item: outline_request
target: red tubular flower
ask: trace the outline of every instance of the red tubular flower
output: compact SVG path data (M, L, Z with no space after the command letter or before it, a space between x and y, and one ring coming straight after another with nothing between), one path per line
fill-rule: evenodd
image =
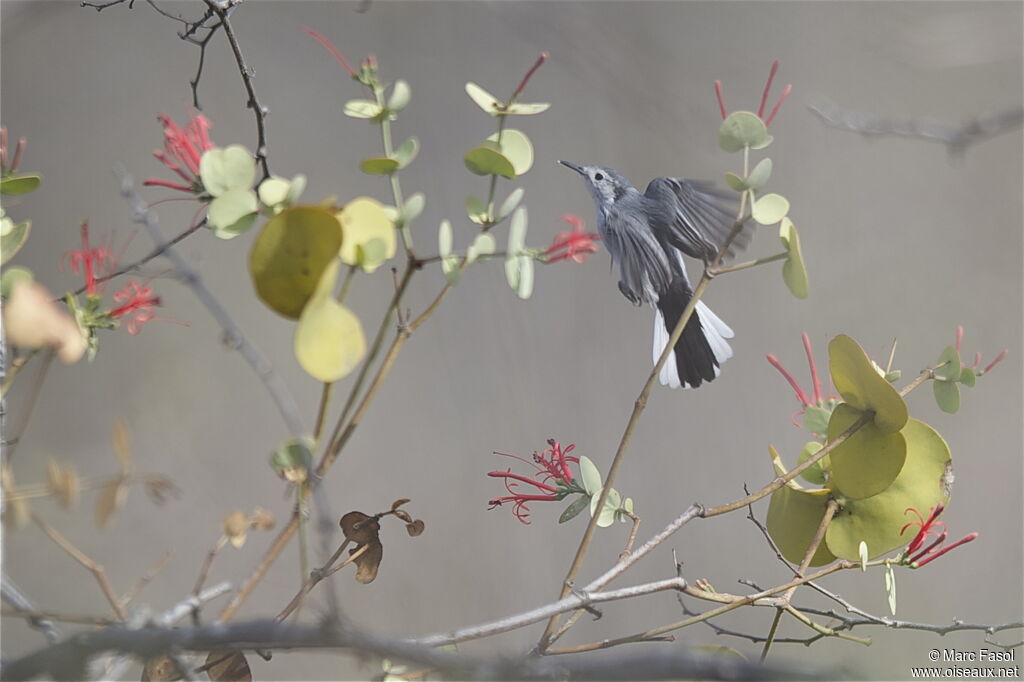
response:
M570 259L577 263L584 263L587 254L596 253L598 249L595 243L601 237L595 233L585 233L584 228L584 221L577 216L570 214L564 214L561 219L570 224L571 228L570 232L562 232L557 235L550 246L543 253L545 262L550 263Z
M801 404L801 409L794 413L792 421L795 426L801 426L796 418L800 415L805 413L808 408L820 407L830 412L838 398L835 394L827 397L823 395L821 384L813 355L809 335L803 332L802 339L804 348L810 372L813 397L804 391L792 374L783 366L776 356L769 354L765 358L778 370L791 386L797 399Z
M908 508L905 512L913 512L917 517L919 521L906 523L900 530L901 537L910 526L918 526L919 530L908 544L902 555L902 562L915 568L919 568L957 547L972 541L978 537L978 532L971 533L952 544L945 547L941 547L948 535L945 523L937 520L944 510L944 505L940 503L934 507L926 520L918 510L913 508ZM921 549L929 537L934 535L935 539L925 547Z
M164 149L154 151L153 155L172 171L184 180L187 185L156 179L145 180L143 184L147 186L161 186L194 194L202 191L202 184L199 178L199 164L203 153L215 146L207 135L211 125L208 119L200 114L195 115L184 128L179 127L168 115L162 114L157 116L164 129Z
M88 221L84 221L81 226L81 238L82 248L78 250L72 250L64 254L73 273L84 275L87 296L99 296L99 289L97 283L97 278L113 268L113 259L109 250L106 246L90 246Z
M135 335L139 333L143 325L155 318L154 308L161 304L161 299L153 294L152 288L135 280L131 280L120 290L113 295L114 300L121 305L107 312L112 318L124 320L125 327L129 334Z
M356 78L357 74L347 61L341 52L324 36L310 28L303 26L302 30L320 43L324 48L328 50L343 67L351 77Z
M489 510L509 503L513 503L513 515L523 524L530 525L528 502L543 501L559 501L571 493L585 491L575 484L569 465L570 462L577 463L579 458L567 455L575 448L573 443L563 449L558 441L552 439L548 441L549 447L540 453L534 452L532 461L513 455L497 452L492 454L510 457L526 463L533 467L536 472L535 478L513 473L510 469L503 471L490 471L487 476L503 479L508 495L489 499ZM516 492L522 483L534 487L538 492Z
M792 85L787 85L784 89L776 103L767 118L764 117L764 111L773 81L780 64L780 60L776 59L772 64L769 75L764 88L757 113L757 116L763 119L766 126L770 125L780 108L782 104L792 91ZM716 97L723 120L728 117L728 111L725 105L724 101L722 85L720 80L715 80L715 87Z

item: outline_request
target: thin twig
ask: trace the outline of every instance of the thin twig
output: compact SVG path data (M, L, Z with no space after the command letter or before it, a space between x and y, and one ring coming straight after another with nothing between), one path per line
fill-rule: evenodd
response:
M133 218L135 222L145 226L155 244L172 263L179 278L192 289L197 297L223 329L225 337L229 342L247 361L264 384L294 438L300 437L305 431L296 401L269 361L258 348L247 338L226 309L206 286L199 274L165 239L158 226L157 217L137 195L131 177L122 171L117 171L122 196L127 200L133 211Z
M268 112L266 108L259 101L252 83L253 75L244 58L238 41L228 17L228 9L224 8L214 0L204 0L209 8L218 18L233 52L238 69L248 96L247 107L253 110L256 122L257 132L257 149L255 153L256 162L262 167L264 181L271 176L267 160L267 145L265 125L265 118Z
M56 620L52 614L39 612L31 599L4 573L2 577L2 587L0 587L0 595L4 604L10 605L14 610L14 615L25 618L29 626L40 631L49 643L56 643L61 637L61 633L52 620ZM4 611L2 615L8 615L8 611Z
M111 606L118 620L122 621L126 620L126 615L118 598L107 576L103 566L95 562L81 551L54 528L37 516L33 514L31 518L55 543L81 565L92 573Z
M146 585L148 585L164 567L172 555L172 550L166 550L152 567L144 574L139 579L120 599L121 607L126 607L130 604Z

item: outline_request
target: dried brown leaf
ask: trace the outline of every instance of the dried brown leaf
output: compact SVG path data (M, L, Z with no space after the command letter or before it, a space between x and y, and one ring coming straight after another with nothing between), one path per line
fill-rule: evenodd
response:
M379 540L371 543L366 551L358 557L355 561L357 567L356 576L357 581L362 584L367 584L371 582L376 578L379 566L382 559L383 548ZM350 551L350 554L355 553L359 548Z
M249 525L249 520L244 512L237 510L226 516L222 522L224 534L228 537L232 545L236 548L240 548L244 545Z
M391 509L392 512L396 511L400 507L411 501L407 498L402 498L397 500L392 504Z
M144 488L148 495L155 504L160 505L164 504L168 498L172 496L177 498L181 496L182 492L173 482L170 478L157 474L146 474L143 479Z
M3 523L6 528L13 529L20 528L27 524L31 517L29 506L25 499L20 497L10 497L5 502L3 513Z
M418 519L406 524L407 533L412 537L415 537L423 533L425 526L424 522Z
M253 512L250 521L251 527L257 530L264 531L272 529L275 524L275 518L271 512L261 507L256 507Z
M357 511L353 511L344 515L340 521L340 525L346 538L360 545L379 542L379 535L380 525L378 519Z
M216 651L210 653L206 659L207 673L210 679L215 682L251 682L253 678L250 668L244 655L240 652L232 652Z
M131 448L130 435L129 429L124 421L120 419L114 425L112 434L113 438L114 451L121 468L122 474L127 475L132 471L133 465L133 457Z
M406 523L412 523L413 520L410 514L409 514L403 510L397 510L392 513L397 517Z
M98 497L95 516L97 527L102 530L106 528L113 516L125 503L128 491L128 485L123 477L113 481L102 488Z
M70 464L63 466L52 458L47 459L47 481L50 492L56 497L59 504L67 510L77 506L80 490L80 480Z
M146 660L141 676L141 682L168 682L181 679L179 670L176 665L170 657L166 655L160 655Z

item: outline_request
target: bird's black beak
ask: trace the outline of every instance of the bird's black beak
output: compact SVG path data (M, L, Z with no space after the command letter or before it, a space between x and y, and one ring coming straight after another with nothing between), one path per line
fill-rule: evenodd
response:
M562 160L558 160L558 163L567 167L581 174L581 175L585 175L584 171L583 171L582 167L577 164L567 161Z

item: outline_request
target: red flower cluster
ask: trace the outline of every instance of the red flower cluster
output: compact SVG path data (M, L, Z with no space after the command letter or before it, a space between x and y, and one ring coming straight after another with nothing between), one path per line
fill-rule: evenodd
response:
M156 179L145 180L143 184L147 186L161 186L194 194L202 192L202 184L199 178L199 164L203 153L215 147L207 134L211 125L208 119L200 114L195 115L184 128L179 127L169 116L162 114L157 116L164 129L164 150L155 150L152 154L169 169L181 177L187 185Z
M561 219L570 224L571 228L570 232L562 232L557 235L550 246L543 253L545 262L550 263L570 259L577 263L584 263L587 254L596 253L598 249L595 242L600 239L598 233L585 233L583 220L577 216L570 214L564 214Z
M99 246L91 246L88 223L83 223L81 227L81 249L68 251L65 255L71 270L84 276L86 293L88 297L95 300L98 308L98 300L102 295L101 280L105 280L116 268L117 258L112 254L110 240ZM152 287L136 280L129 280L124 287L113 294L113 299L119 305L101 314L116 320L124 320L126 330L133 335L138 334L144 324L155 319L154 308L160 304L160 297L153 295Z
M767 359L783 376L789 383L793 389L797 399L804 406L793 415L793 425L801 426L795 419L809 407L823 407L828 403L834 400L838 400L838 396L831 395L827 398L823 398L821 385L811 347L809 336L805 331L802 335L804 347L810 371L813 388L813 400L801 387L793 376L773 354L767 354Z
M488 476L503 479L509 495L493 498L489 502L489 509L493 509L507 503L513 503L513 514L520 522L529 525L529 509L525 504L536 501L559 501L572 492L584 492L575 482L568 463L579 463L579 458L567 455L576 447L572 443L563 450L559 442L552 439L548 441L549 447L540 453L534 452L532 461L513 455L496 452L494 454L513 458L526 463L536 470L535 478L512 473L511 470L489 472ZM541 492L524 493L515 491L523 483L531 486Z
M945 506L941 503L934 507L926 520L916 508L907 508L905 512L913 512L918 518L917 522L907 522L900 531L901 536L909 527L916 526L920 529L907 546L902 555L902 562L915 568L919 568L957 547L972 541L978 537L978 532L972 532L949 546L941 547L947 537L946 523L936 520L943 511ZM929 536L936 536L935 540L922 549Z

